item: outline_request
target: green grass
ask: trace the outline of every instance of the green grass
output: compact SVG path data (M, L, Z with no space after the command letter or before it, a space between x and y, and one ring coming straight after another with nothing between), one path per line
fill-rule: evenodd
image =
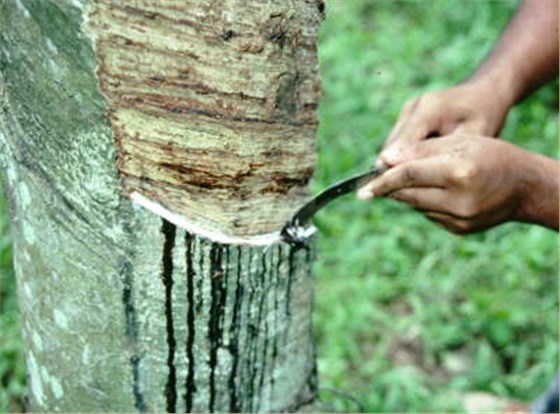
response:
M319 369L322 386L347 391L362 402L367 412L463 411L457 396L470 391L484 391L529 402L545 389L558 367L558 273L557 234L546 229L509 223L484 233L461 238L447 233L410 209L389 200L378 199L364 204L350 198L333 205L318 216L320 258L316 267L317 279L315 324L319 347ZM371 166L405 99L426 91L446 87L466 77L484 57L516 7L514 2L421 1L415 2L333 0L327 3L327 17L323 26L319 53L324 94L320 108L319 165L314 186L315 192L334 181ZM511 112L502 136L533 151L557 157L557 84L549 86ZM347 399L323 393L339 410L353 410L356 406Z
M558 367L558 269L557 234L538 227L510 223L481 234L464 237L452 236L406 207L385 199L362 204L350 197L333 205L318 216L320 257L317 263L315 329L318 341L321 387L338 389L360 400L367 412L463 411L457 396L470 391L483 391L528 401L542 392ZM319 52L324 95L320 108L319 163L313 190L317 191L336 180L370 166L405 100L422 92L448 86L467 76L484 56L516 7L513 2L424 1L420 2L334 0L327 3L327 18L323 25ZM0 352L0 409L15 411L23 390L24 376L5 202L0 197L0 282L2 345ZM530 150L558 157L557 83L541 91L511 112L503 136ZM321 399L340 410L353 411L358 407L347 398L323 390Z

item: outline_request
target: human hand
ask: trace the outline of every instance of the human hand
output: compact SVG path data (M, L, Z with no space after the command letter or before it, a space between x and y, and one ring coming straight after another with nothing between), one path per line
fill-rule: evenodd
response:
M558 162L527 151L501 140L471 134L455 134L437 139L415 142L404 148L396 148L386 152L384 161L392 168L358 191L358 198L365 199L375 196L386 196L406 203L414 207L430 219L439 223L452 232L460 234L480 231L510 220L538 223L553 228L558 228Z
M467 133L488 136L495 136L501 129L508 111L512 103L512 97L498 92L490 80L485 78L476 78L448 89L425 94L410 100L405 104L397 121L385 142L384 148L377 161L377 165L385 164L385 154L398 148L404 148L413 143L432 137L449 135L453 133Z

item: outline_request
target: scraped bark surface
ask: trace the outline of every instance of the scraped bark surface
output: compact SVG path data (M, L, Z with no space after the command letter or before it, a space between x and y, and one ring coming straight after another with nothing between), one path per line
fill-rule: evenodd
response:
M92 3L88 17L88 24L94 36L100 86L109 101L111 123L118 150L118 164L127 194L137 192L200 226L234 236L250 236L278 231L294 211L304 202L315 162L316 111L319 88L317 70L316 40L321 14L318 1L255 1L231 0L223 2L205 1L135 1L130 3L101 0Z

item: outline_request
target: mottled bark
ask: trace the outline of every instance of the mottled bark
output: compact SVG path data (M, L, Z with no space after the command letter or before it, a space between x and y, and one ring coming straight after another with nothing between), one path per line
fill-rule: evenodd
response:
M205 2L147 2L87 4L81 1L0 0L0 154L11 210L15 265L29 379L29 409L43 412L222 411L293 411L315 399L316 377L310 324L312 291L311 250L295 250L284 244L261 247L222 245L194 235L131 203L126 195L134 188L180 214L241 237L275 230L304 196L313 158L309 150L315 129L313 102L308 106L309 75L315 83L315 70L290 65L291 80L271 74L276 68L273 58L297 61L300 48L314 56L314 38L320 13L314 1L222 3L255 10L251 14L200 6ZM184 51L172 55L164 46L189 40L224 50L223 56L266 53L252 66L240 59L235 71L244 69L245 84L232 81L230 96L221 85L203 83L215 66L197 66L198 61ZM141 51L127 44L127 32L113 36L119 21L103 21L102 9L125 19L125 26L145 35ZM136 57L142 69L118 80L113 68ZM286 91L262 97L251 85ZM170 75L178 66L198 77L174 78ZM255 21L266 18L270 21L257 34ZM232 22L230 29L215 24L219 19ZM217 71L234 64L227 60ZM159 37L164 32L176 40ZM269 184L275 191L262 191Z

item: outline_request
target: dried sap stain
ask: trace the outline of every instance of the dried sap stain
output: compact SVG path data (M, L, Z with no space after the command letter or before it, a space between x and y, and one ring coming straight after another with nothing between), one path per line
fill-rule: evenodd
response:
M227 291L226 279L223 264L224 246L213 242L210 249L210 268L211 288L211 294L210 315L208 325L208 339L210 344L209 359L210 376L209 381L209 412L214 412L215 408L216 386L216 377L218 349L223 345L223 329Z
M308 249L297 249L284 245L277 245L267 249L224 245L204 240L185 232L186 306L185 318L187 327L184 346L187 360L183 397L187 413L193 411L196 392L196 372L208 372L208 378L204 382L209 388L208 412L223 411L224 400L220 393L225 385L229 393L228 412L261 411L263 392L268 385L267 395L274 396L276 366L287 343L294 340L291 328L291 310L294 287L303 275L302 270L309 271L313 252ZM161 229L163 238L161 279L165 294L165 314L168 350L167 362L169 371L164 391L167 412L175 412L177 408L177 398L176 341L173 310L173 287L177 277L174 273L173 253L177 231L174 225L163 219ZM197 335L204 336L203 343L208 344L206 361L209 370L197 371L195 356ZM220 349L230 352L229 373L218 373L225 368L219 364L218 353ZM206 328L197 332L196 317L202 312L208 315ZM209 283L209 295L205 296L202 284Z
M176 407L177 398L176 387L176 368L175 363L176 343L173 316L173 303L172 290L174 282L173 279L173 251L175 244L176 226L170 223L166 220L162 218L162 223L161 232L164 237L162 257L162 267L161 278L165 291L165 312L168 352L167 360L168 370L168 377L165 387L166 403L167 413L176 413Z
M237 256L237 260L235 270L235 289L232 319L229 330L229 348L232 358L232 365L228 381L228 387L230 395L230 412L235 413L241 412L241 408L239 390L237 384L237 373L239 361L239 336L241 313L241 304L243 303L245 291L240 279L241 273L242 253L245 250L238 246L236 248Z
M194 263L194 248L195 238L189 233L185 231L185 243L186 249L185 256L186 264L187 302L187 313L186 317L187 325L186 353L187 359L187 375L185 381L185 391L184 396L186 412L192 412L193 404L193 396L196 391L195 376L195 366L194 349L196 329L195 326L195 290L194 281L196 274Z

